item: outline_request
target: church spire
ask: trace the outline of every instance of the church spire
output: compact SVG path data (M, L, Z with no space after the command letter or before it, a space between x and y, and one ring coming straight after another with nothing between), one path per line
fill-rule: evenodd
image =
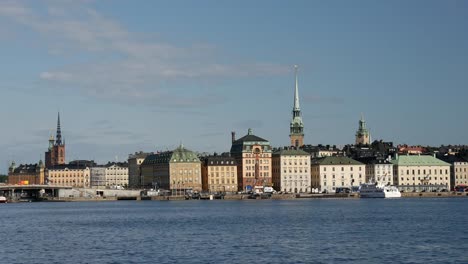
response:
M299 96L298 89L298 65L294 65L295 71L295 85L294 102L294 110L300 110Z
M295 83L294 100L294 104L292 114L293 112L293 117L290 124L290 135L291 146L300 147L304 145L303 141L304 135L304 126L302 120L300 106L299 102L298 81L298 66L294 64L295 72Z
M367 128L365 119L364 121L364 116L361 112L361 118L359 121L359 127L356 133L356 141L355 139L356 145L369 145L371 142L370 133L368 129Z
M55 144L58 145L62 145L62 137L61 133L60 118L60 114L58 111L57 127L56 136L56 140Z

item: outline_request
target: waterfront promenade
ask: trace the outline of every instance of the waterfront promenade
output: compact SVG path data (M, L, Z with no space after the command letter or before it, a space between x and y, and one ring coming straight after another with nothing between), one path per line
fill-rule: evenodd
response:
M86 188L76 188L55 186L39 185L22 186L14 185L4 185L0 187L0 192L6 197L9 202L31 202L42 201L46 202L67 201L106 201L129 200L134 200L138 201L143 200L166 201L171 200L214 200L218 199L227 200L259 200L263 199L280 200L326 199L355 199L360 198L359 193L325 194L266 194L254 196L247 194L231 194L219 195L204 193L198 198L194 198L186 195L155 195L151 196L145 195L146 191L137 189L133 190L100 189ZM468 197L468 193L464 192L402 192L402 198L435 198Z

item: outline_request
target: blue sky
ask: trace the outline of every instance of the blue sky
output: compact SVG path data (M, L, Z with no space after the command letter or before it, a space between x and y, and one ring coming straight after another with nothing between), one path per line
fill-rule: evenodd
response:
M293 65L299 64L299 88L307 144L353 144L360 113L364 113L374 139L411 144L466 144L466 109L468 70L467 1L107 1L0 1L0 90L2 100L0 106L0 172L5 172L9 162L34 163L43 157L49 134L55 131L57 110L61 112L63 133L67 143L67 159L93 159L99 162L126 159L129 153L141 150L154 151L175 148L181 141L187 147L200 152L227 152L230 147L230 131L236 131L238 137L245 135L250 126L255 134L270 140L274 146L287 146L293 99L294 78Z

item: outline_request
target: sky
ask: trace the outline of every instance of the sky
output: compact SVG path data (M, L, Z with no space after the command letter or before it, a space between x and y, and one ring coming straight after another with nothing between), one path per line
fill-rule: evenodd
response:
M374 139L417 145L467 144L468 123L466 113L468 71L468 1L409 1L303 1L247 0L233 1L214 0L198 1L47 0L41 1L2 0L0 4L0 121L0 173L5 173L10 162L35 163L44 158L49 135L55 133L58 111L61 116L62 134L66 141L67 161L78 159L92 159L100 163L126 160L129 154L138 151L170 150L181 144L197 152L227 152L230 148L232 130L241 138L252 127L254 134L270 141L273 146L289 146L289 123L292 117L294 86L294 64L299 65L299 89L306 144L334 144L340 146L353 143L359 117L363 114Z

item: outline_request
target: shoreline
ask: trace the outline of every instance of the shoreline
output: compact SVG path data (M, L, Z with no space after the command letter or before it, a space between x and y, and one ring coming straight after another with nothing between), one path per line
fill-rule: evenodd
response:
M200 200L198 199L188 199L184 196L111 196L109 197L90 198L82 197L43 198L38 200L32 199L20 201L8 201L8 203L41 202L100 202L123 201L181 201ZM212 199L215 200L226 200L230 201L239 200L286 200L290 201L294 200L323 199L344 199L348 200L360 199L359 194L355 193L349 194L280 194L282 195L275 194L268 196L260 196L253 198L249 197L249 195L243 194L226 195L221 199ZM407 193L402 193L402 198L468 198L468 193L442 192L444 193L422 192L411 192ZM200 199L203 200L211 200L209 199Z

